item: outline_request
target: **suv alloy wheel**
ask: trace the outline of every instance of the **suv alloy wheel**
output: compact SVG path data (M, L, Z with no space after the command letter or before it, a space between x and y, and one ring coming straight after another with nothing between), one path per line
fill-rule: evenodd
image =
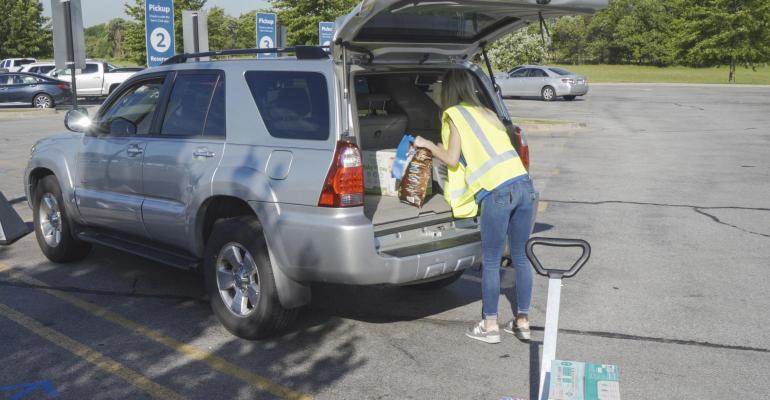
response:
M284 329L296 317L296 311L283 308L280 303L264 236L261 225L255 216L244 216L217 221L205 247L203 264L206 289L213 311L223 325L234 335L247 339L261 339L272 335Z
M59 263L81 260L87 256L91 248L90 244L79 240L72 236L70 225L59 185L54 175L49 175L40 180L37 186L33 203L33 219L36 236L40 249L49 260Z

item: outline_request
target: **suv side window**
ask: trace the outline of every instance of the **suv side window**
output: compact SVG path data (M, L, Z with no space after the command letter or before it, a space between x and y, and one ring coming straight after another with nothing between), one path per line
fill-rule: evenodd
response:
M224 77L220 76L216 84L207 115L205 127L203 132L204 136L215 136L226 137L226 100L224 82Z
M201 136L207 127L207 116L214 100L214 93L221 75L217 73L180 73L175 80L166 109L161 130L161 135L176 136ZM217 116L212 119L212 125L216 123ZM223 115L224 110L215 110ZM212 126L211 130L219 130Z
M163 78L156 78L139 82L127 90L115 101L110 106L102 115L97 126L98 132L117 136L136 135L147 135L150 129L155 109L156 109L163 85Z
M286 71L250 71L245 74L247 83L267 129L270 135L277 138L308 140L328 140L330 133L330 113L327 83L324 75L316 72Z

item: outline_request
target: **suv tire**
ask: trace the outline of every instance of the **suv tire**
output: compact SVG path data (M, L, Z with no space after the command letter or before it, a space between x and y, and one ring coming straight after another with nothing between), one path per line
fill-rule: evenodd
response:
M252 340L266 338L286 328L293 320L297 313L296 309L290 310L283 308L280 303L266 244L260 223L256 217L246 216L220 220L216 222L205 248L203 264L206 291L209 296L212 310L228 331L239 337Z
M90 244L79 240L72 236L71 223L67 215L60 187L55 175L49 175L39 181L35 193L33 204L33 220L37 241L42 252L50 260L57 263L63 263L81 260L87 256L91 248Z
M423 283L413 285L409 285L409 287L418 290L426 290L424 291L441 289L452 284L458 280L464 274L465 270L461 270L453 273L452 274L440 279Z

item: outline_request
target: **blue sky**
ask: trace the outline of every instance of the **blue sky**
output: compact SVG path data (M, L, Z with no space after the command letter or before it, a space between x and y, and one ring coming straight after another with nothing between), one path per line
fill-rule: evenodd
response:
M84 27L88 27L102 23L118 17L127 18L124 12L124 5L126 0L81 0L81 5L83 9L83 23ZM216 6L224 8L226 13L235 16L256 9L265 8L269 7L266 0L208 0L205 8L210 8ZM44 15L50 17L50 8L51 0L41 0L44 6Z

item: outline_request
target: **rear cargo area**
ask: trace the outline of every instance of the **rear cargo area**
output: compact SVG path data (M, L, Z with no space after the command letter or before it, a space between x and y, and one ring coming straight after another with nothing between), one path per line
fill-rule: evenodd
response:
M376 231L431 225L439 221L451 221L451 209L443 197L441 175L445 173L445 167L434 158L433 183L422 209L398 201L395 182L387 182L389 166L396 148L404 135L422 136L436 142L441 142L441 111L439 103L441 71L375 74L360 74L355 77L355 88L358 113L358 144L363 153L367 194L365 198L365 215L372 220Z

